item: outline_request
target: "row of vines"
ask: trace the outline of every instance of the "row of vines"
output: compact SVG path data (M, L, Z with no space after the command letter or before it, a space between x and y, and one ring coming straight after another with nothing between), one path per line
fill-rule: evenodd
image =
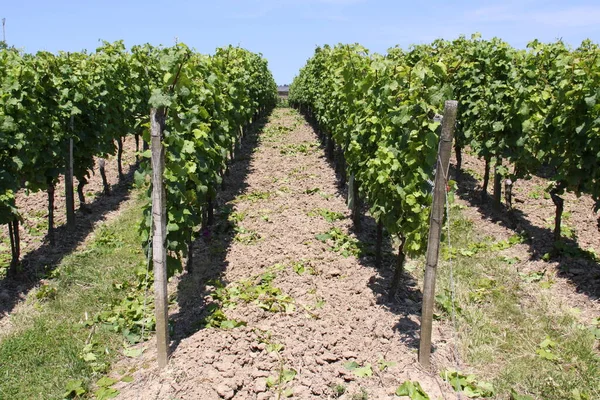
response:
M228 159L233 158L242 138L252 123L271 110L277 103L277 87L265 60L259 56L239 48L218 49L214 56L208 57L193 53L185 46L179 46L171 49L161 60L161 86L154 89L149 102L165 116L163 144L166 148L164 181L166 190L167 235L166 240L168 275L182 268L181 261L187 257L187 266L191 267L192 245L204 226L212 224L214 201L217 189L221 187L223 176L226 172ZM142 223L143 241L150 239L152 231L152 205L149 200L144 210L145 217ZM144 153L146 161L137 175L137 180L149 181L151 171L150 154L149 150ZM150 201L151 190L149 186L147 195Z
M104 158L117 154L119 177L123 176L121 161L124 136L135 135L137 151L140 137L149 142L149 116L151 106L164 106L166 111L167 170L165 175L168 191L169 247L177 251L190 238L192 227L201 221L204 208L202 201L213 196L229 157L247 125L262 112L276 103L276 85L264 59L259 55L240 48L230 47L219 49L211 56L198 54L182 44L171 47L135 46L128 51L121 40L114 43L105 42L94 52L25 54L15 48L0 48L0 224L8 224L12 251L11 273L15 272L19 259L19 222L21 218L14 194L21 189L31 192L44 191L48 192L48 238L52 242L55 187L69 165L70 143L73 143L73 174L78 180L77 190L81 205L85 207L84 187L97 162L105 185L105 192L109 190L103 171ZM150 163L144 162L136 175L141 183ZM144 222L142 228L148 235L148 225ZM149 151L141 154L149 158Z
M482 201L486 201L490 174L493 175L493 204L500 209L503 181L509 209L512 182L538 173L542 167L553 176L552 198L557 207L555 237L560 239L560 222L563 205L561 195L567 190L591 194L600 208L600 48L586 40L575 50L560 42L549 44L532 41L526 50L518 50L499 39L484 40L474 35L450 41L438 40L430 44L413 46L407 52L397 47L390 49L386 55L372 54L358 44L320 47L290 86L290 103L308 114L328 140L328 151L340 153L342 176L349 175L351 198L364 198L379 226L400 239L399 259L391 295L395 294L405 254L422 254L425 248L440 124L437 115L442 113L445 100L453 99L459 102L455 147L459 172L462 150L467 146L486 162Z

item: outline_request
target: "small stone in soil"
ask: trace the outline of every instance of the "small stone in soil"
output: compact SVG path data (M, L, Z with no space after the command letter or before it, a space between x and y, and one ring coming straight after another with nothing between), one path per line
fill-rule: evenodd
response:
M350 351L346 351L342 354L344 358L348 359L352 358L356 358L357 356L358 355L354 352Z
M341 358L340 357L330 352L323 353L322 360L327 362L329 363L337 361Z
M342 274L340 270L335 268L330 270L329 270L326 275L328 277L336 277L341 275Z
M256 380L254 386L254 392L257 393L261 393L266 391L267 390L266 383L266 379L260 378Z
M224 384L221 384L216 387L216 390L220 397L221 397L228 400L234 397L234 393L233 389L228 386Z
M251 375L252 375L253 378L265 377L269 376L269 371L268 371L256 369L254 370L253 370Z

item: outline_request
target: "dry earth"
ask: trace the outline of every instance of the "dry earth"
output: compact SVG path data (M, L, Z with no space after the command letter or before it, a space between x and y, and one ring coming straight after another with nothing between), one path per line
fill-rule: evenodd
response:
M410 299L400 306L384 303L385 290L389 284L390 270L378 271L372 267L372 257L345 256L331 249L332 241L322 242L314 237L337 227L354 239L345 200L337 185L334 171L328 162L312 128L292 110L278 108L258 136L248 135L242 153L234 164L218 203L221 214L230 206L229 219L237 221L237 232L222 216L203 241L197 242L192 273L184 273L172 283L175 300L169 315L175 326L170 365L162 372L157 369L152 342L141 359L125 359L114 368L115 376L133 371L134 382L120 385L120 399L273 399L292 394L294 398L307 399L335 398L343 391L340 399L349 399L365 390L370 399L396 398L393 392L406 380L418 381L433 399L444 397L451 392L436 374L423 371L418 367L414 335L418 325L418 304ZM289 308L280 312L266 311L253 302L238 302L235 307L223 309L228 319L245 321L247 325L233 329L201 328L200 322L213 302L210 293L215 289L209 282L220 279L230 289L247 279L256 284L267 271L275 277L271 284L289 297ZM447 363L446 333L435 331L435 364ZM363 368L370 364L372 376L360 377L344 365L353 361ZM331 222L313 212L320 209L341 213L342 219ZM270 376L275 385L267 385ZM297 267L301 261L304 271Z

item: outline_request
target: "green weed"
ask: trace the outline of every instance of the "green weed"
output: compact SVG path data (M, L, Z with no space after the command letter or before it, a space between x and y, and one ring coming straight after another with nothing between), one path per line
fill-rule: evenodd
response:
M334 227L325 233L316 235L315 238L324 243L331 243L331 250L335 252L339 253L345 257L354 256L360 256L362 252L359 241L342 232L342 230Z
M311 217L321 216L322 217L328 222L332 223L338 220L345 218L345 216L343 213L327 210L329 209L320 208L318 208L308 212L307 215Z
M251 203L255 203L262 200L266 200L270 198L272 194L270 192L262 191L254 191L249 193L241 195L236 198L235 202L248 201Z

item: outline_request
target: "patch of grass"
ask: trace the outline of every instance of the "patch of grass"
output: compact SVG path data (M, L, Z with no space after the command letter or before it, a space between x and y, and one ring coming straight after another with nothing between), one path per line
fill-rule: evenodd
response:
M547 189L540 185L535 185L533 189L526 196L532 199L539 199L543 197L545 199L550 199L550 195Z
M331 388L333 392L333 396L336 398L340 397L346 392L347 388L343 383L339 383L335 384L332 384Z
M576 245L568 244L561 240L561 241L556 242L553 250L551 253L547 253L541 258L546 261L551 260L553 256L561 255L576 258L581 258L589 261L596 262L600 262L600 256L596 253L594 249L581 249Z
M11 261L11 254L10 239L2 232L0 232L0 278L3 278L5 276Z
M334 227L325 233L316 235L315 238L320 241L326 243L331 243L331 250L335 252L339 253L345 257L349 257L351 255L359 257L362 253L360 242L356 239L351 237L340 229Z
M297 144L290 144L282 146L280 152L282 155L293 156L300 154L308 154L314 152L318 148L318 144L313 142L305 142Z
M27 216L24 221L23 226L29 235L35 237L39 237L43 236L47 233L48 229L48 221L45 213L37 211L39 212L34 212L28 215Z
M253 303L263 310L271 312L278 312L293 313L295 310L294 299L285 293L279 288L272 284L276 276L275 272L279 266L275 265L273 269L258 276L225 286L222 282L218 281L210 282L216 288L210 295L214 302L219 305L218 309L233 309L240 303Z
M302 192L305 194L311 195L317 193L321 192L321 189L317 187L313 188L308 188Z
M234 236L234 241L241 243L245 245L252 245L257 243L261 238L260 234L256 231L247 229L241 226L236 226L234 229L236 233L235 238Z
M576 230L566 222L570 221L571 213L569 212L564 212L562 217L561 226L561 237L575 240L577 239ZM549 217L544 220L546 221L545 228L553 230L554 228L554 217Z
M479 181L483 181L483 176L473 169L469 168L466 168L462 170L467 174L470 175L475 179Z
M291 266L293 270L296 274L301 275L305 273L307 273L310 275L316 275L317 271L310 263L305 260L301 260L292 263Z
M278 138L286 135L293 131L296 127L296 123L292 126L288 126L277 124L272 124L264 129L262 136L269 142L273 142Z
M368 400L368 393L365 388L360 388L360 392L355 392L357 393L352 394L351 399L354 400Z
M243 221L246 217L248 215L244 212L239 211L233 211L228 215L227 220L230 222L234 225L236 225Z
M316 187L312 188L308 188L306 189L301 193L311 195L317 193L323 198L326 200L328 200L332 198L333 196L333 194L326 193L321 190L320 188Z
M495 393L493 385L491 383L478 380L473 374L467 375L453 369L448 369L441 372L441 377L452 386L455 391L464 393L468 398L488 398L494 396Z
M307 215L311 217L321 216L328 222L332 223L338 220L342 220L345 216L343 213L337 212L322 208L317 208L313 210L308 212Z
M236 198L235 202L245 201L249 201L250 203L254 203L262 200L266 200L270 198L272 194L270 193L272 192L260 191L254 191L249 193L241 195Z
M592 330L579 322L577 314L560 304L560 300L547 291L535 290L528 281L538 280L538 274L520 275L517 269L512 267L497 256L496 252L521 240L516 238L480 246L479 234L474 230L472 222L465 219L457 209L452 212L452 251L443 250L443 254L453 254L440 265L437 292L447 298L451 288L448 261L452 260L456 292L454 297L461 311L456 313L460 349L466 362L477 372L478 380L490 382L499 398L527 396L549 400L581 398L600 398L600 358L598 354L598 343ZM422 280L422 270L418 267L414 272ZM453 303L441 299L448 309ZM461 371L465 379L472 374ZM469 252L455 251L462 248Z
M481 252L491 251L495 252L508 249L517 244L524 243L529 240L528 236L524 233L513 235L507 239L495 242L486 237L481 241L468 242L461 246L457 243L450 249L446 247L442 247L442 255L445 260L456 258L457 256L468 257L472 257ZM472 229L471 225L463 223L459 221L454 221L452 229L456 232L460 232L461 229Z
M270 209L263 209L259 210L259 215L262 220L266 222L271 223L273 222L270 214L273 211Z
M94 316L111 309L113 304L119 304L130 292L114 286L130 282L134 285L139 281L136 271L145 261L138 233L141 204L134 204L114 221L99 229L89 246L66 257L47 283L30 293L23 308L11 316L14 329L0 340L0 399L34 399L63 398L68 382L80 382L80 389L89 391L90 385L106 372L111 362L123 345L123 333L115 330L113 325L94 322Z

